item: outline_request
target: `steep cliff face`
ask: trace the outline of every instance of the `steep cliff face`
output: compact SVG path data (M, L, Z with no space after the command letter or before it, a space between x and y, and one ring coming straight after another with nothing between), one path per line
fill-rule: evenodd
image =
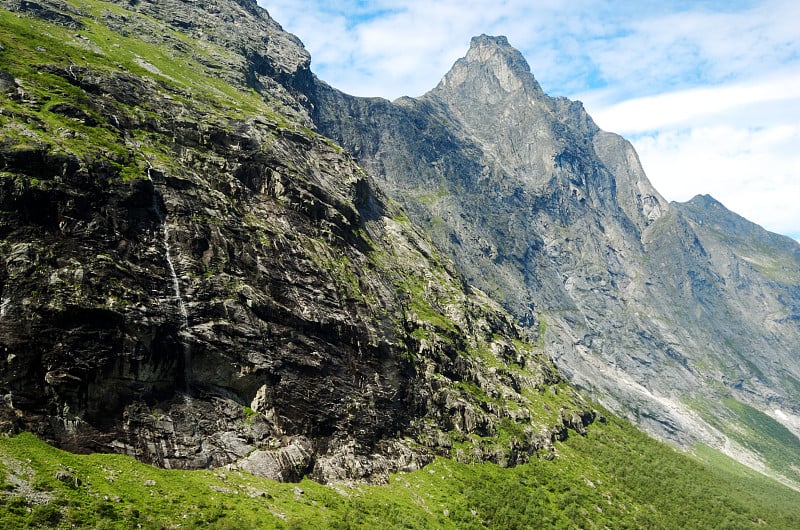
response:
M545 96L520 54L502 37L479 36L434 89L420 98L391 101L350 97L317 82L314 119L320 130L343 144L412 215L453 259L468 281L493 296L545 342L570 380L656 435L682 445L701 442L720 447L758 467L761 459L797 481L798 476L782 464L800 458L796 436L800 404L797 388L799 330L797 317L800 250L794 241L768 233L729 212L710 198L699 198L686 204L668 204L650 184L631 145L619 136L599 130L579 102ZM765 425L772 425L791 455L772 460L753 439L772 436ZM735 434L741 426L753 436Z
M506 465L525 461L571 431L582 432L596 415L561 377L543 350L529 344L511 317L479 291L467 285L400 209L390 203L349 155L310 128L308 53L253 2L0 1L0 101L0 393L0 420L3 431L28 430L75 451L118 451L167 467L194 468L228 464L271 478L292 481L308 474L318 480L384 480L390 470L419 468L438 454L465 460L490 460Z

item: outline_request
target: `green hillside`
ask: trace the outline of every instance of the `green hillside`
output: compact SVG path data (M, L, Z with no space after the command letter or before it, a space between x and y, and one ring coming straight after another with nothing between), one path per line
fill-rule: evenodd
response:
M585 437L575 436L556 444L558 456L509 469L490 464L462 464L443 458L414 473L393 475L388 485L322 485L306 480L296 484L279 483L224 469L204 471L159 470L119 455L76 455L60 451L27 434L0 440L3 491L0 501L0 527L7 528L176 528L569 528L691 528L695 529L796 528L800 525L800 494L748 469L711 450L702 448L704 458L716 463L713 468L649 438L621 420L611 419L591 427Z

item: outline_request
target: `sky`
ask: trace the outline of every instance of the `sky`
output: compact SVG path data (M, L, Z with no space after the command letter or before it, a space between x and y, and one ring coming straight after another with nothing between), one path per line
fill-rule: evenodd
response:
M633 143L652 184L667 200L686 201L698 194L710 194L733 211L770 230L800 240L800 3L796 0L659 1L639 0L378 0L258 0L276 21L301 39L312 56L312 72L331 85L352 95L385 97L418 96L433 88L458 58L465 56L472 35L504 35L525 57L546 94L580 100L601 129L621 134Z

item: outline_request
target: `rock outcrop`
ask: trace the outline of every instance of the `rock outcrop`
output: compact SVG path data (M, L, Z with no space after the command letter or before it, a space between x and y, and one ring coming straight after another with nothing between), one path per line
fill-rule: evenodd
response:
M169 468L235 467L280 480L296 480L307 475L321 481L385 480L389 471L420 468L438 454L511 465L552 450L552 441L583 430L596 417L590 406L565 382L543 349L532 345L508 313L466 282L398 207L393 205L345 151L312 129L310 59L298 40L284 32L254 1L192 2L113 2L42 0L35 2L2 1L0 155L0 427L3 431L28 430L73 451L117 451Z

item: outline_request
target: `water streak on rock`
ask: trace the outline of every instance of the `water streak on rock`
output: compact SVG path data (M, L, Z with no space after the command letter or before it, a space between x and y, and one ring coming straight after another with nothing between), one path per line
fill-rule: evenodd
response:
M179 278L178 278L172 257L172 252L170 244L169 227L165 213L160 206L157 199L157 194L154 192L152 196L152 207L158 218L162 228L162 234L164 249L164 255L170 275L173 293L178 309L180 317L178 332L183 352L184 374L184 385L187 391L191 383L191 349L188 338L189 334L188 312L182 296ZM152 182L150 169L148 166L147 173L147 178Z

